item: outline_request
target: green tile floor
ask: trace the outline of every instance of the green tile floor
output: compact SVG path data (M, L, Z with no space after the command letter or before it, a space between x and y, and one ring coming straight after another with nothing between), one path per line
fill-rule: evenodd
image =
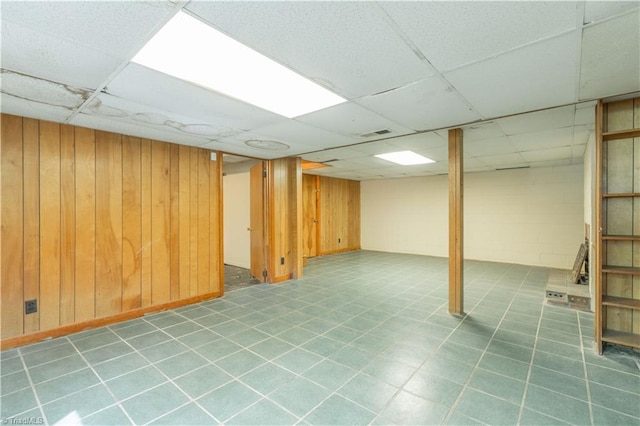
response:
M354 424L521 424L640 425L640 357L612 346L600 357L593 350L593 314L546 305L543 297L549 270L542 268L474 261L465 262L465 318L456 318L447 313L447 260L442 258L360 251L309 260L304 279L273 285L259 285L228 292L225 297L11 350L1 352L1 420L44 419L44 423L91 424Z

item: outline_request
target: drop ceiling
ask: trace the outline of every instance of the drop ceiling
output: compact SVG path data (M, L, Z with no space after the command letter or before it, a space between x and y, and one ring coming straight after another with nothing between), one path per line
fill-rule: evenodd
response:
M441 174L447 172L447 128L463 127L465 172L476 172L510 168L581 164L588 139L593 137L595 100L640 92L640 2L588 1L570 2L273 2L151 1L21 2L1 1L2 71L1 112L94 128L226 152L237 169L238 156L266 159L294 156L331 165L311 173L360 180ZM345 103L290 119L129 62L133 56L169 19L182 10L347 99ZM437 161L427 165L397 166L372 155L409 149ZM286 149L266 150L246 145L247 140L274 141L287 145Z

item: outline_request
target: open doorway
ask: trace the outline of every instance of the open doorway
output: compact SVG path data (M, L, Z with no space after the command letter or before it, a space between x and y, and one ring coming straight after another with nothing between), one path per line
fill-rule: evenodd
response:
M260 281L251 274L250 217L250 169L261 161L229 154L223 154L223 172L224 258L225 293L231 291L260 283Z

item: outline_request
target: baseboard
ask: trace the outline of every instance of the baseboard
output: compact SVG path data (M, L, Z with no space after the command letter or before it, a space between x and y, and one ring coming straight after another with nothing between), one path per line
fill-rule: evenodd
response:
M160 311L177 308L210 299L219 297L223 295L223 291L215 292L152 306L132 310L118 314L106 317L89 320L56 328L4 339L0 343L0 350L3 350L34 343L47 339L59 337L86 330L129 320Z

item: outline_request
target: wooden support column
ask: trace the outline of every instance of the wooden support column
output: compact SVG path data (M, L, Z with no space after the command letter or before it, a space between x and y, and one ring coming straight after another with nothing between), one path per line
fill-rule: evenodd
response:
M463 225L464 221L463 210L463 133L461 128L449 130L448 135L449 189L449 314L460 315L464 314L463 303L464 295L463 276Z
M302 175L301 158L297 157L289 159L288 168L289 181L288 190L288 199L290 212L292 220L291 227L291 254L292 259L291 274L293 279L298 279L303 277L303 238L302 225L303 219L302 196Z

